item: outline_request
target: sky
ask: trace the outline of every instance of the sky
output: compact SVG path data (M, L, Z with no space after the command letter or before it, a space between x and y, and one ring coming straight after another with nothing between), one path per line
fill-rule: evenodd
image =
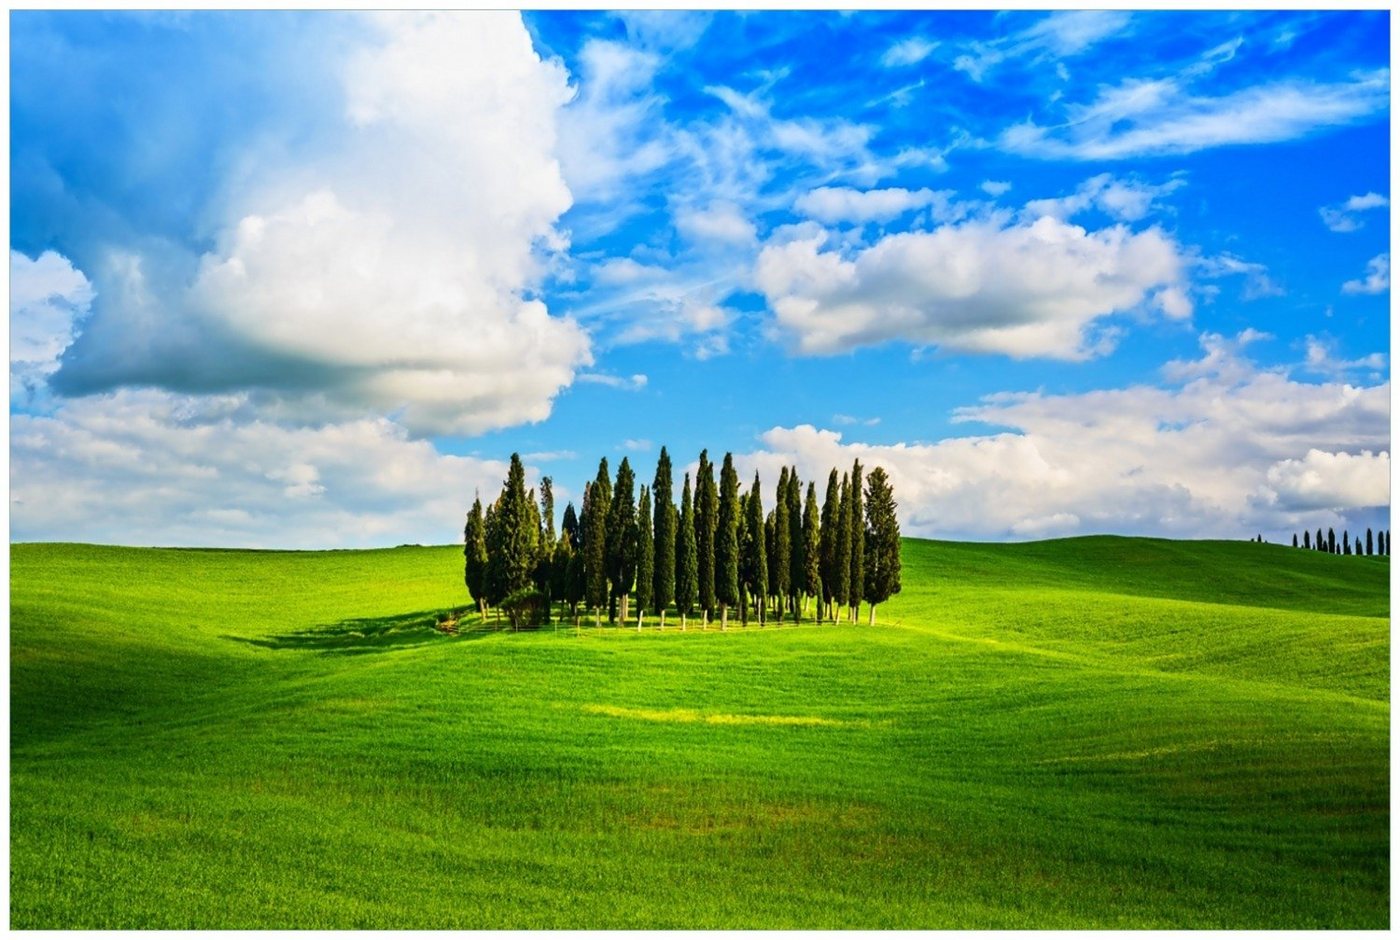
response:
M664 444L680 469L731 451L745 481L795 464L805 482L858 459L890 472L905 535L1001 542L1094 533L1287 541L1295 531L1389 526L1389 12L453 12L11 12L11 538L135 544L314 548L457 542L473 496L494 497L516 452L533 478L552 476L561 510L606 459L629 459L645 483Z

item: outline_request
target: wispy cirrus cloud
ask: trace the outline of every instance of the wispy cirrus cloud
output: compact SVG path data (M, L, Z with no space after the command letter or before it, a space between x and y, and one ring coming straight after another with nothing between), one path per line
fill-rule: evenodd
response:
M1024 157L1067 160L1104 160L1181 155L1220 146L1272 143L1298 138L1329 127L1342 126L1382 116L1388 107L1389 71L1381 68L1337 83L1290 79L1262 84L1219 95L1193 94L1179 79L1127 79L1118 85L1102 89L1094 102L1066 106L1064 123L1048 127L1028 120L1004 130L997 141L1001 148Z
M1131 22L1131 13L1124 11L1080 11L1055 11L1027 28L998 39L969 43L969 51L954 58L953 67L980 83L992 69L1010 61L1023 60L1030 65L1060 60L1084 53L1094 45L1124 30Z

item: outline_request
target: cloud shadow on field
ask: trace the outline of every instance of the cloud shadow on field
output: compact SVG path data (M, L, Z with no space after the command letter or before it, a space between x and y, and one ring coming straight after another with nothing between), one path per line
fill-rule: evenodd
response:
M435 622L442 611L430 610L389 616L348 619L302 631L265 637L243 637L227 635L222 638L272 650L299 650L339 655L352 655L378 653L424 646L432 643L483 636L490 631L475 625L455 635L444 634L435 628Z

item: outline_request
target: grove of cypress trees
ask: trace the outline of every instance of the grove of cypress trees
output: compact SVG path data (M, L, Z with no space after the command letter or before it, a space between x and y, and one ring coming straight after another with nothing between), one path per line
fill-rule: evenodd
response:
M765 624L769 569L765 543L766 528L761 496L761 484L757 471L746 501L747 517L746 536L742 551L744 580L757 609L757 617L760 627ZM775 539L779 533L775 524Z
M722 630L726 629L728 608L739 601L738 553L739 511L739 498L737 474L733 465L732 455L727 452L721 470L714 542L714 594L720 608Z
M697 587L699 604L702 610L702 628L707 625L716 607L715 586L715 538L718 495L715 484L713 464L708 459L706 450L701 451L697 473L694 498L694 510L697 545Z
M772 544L773 550L767 558L769 589L775 595L786 600L791 594L792 548L792 527L790 523L788 499L789 479L788 469L783 467L775 494L775 503L772 516L773 532ZM781 620L782 609L778 607L775 618Z
M620 602L620 616L623 623L628 619L628 599L634 585L636 572L636 560L635 549L637 534L636 506L634 493L635 479L628 458L624 457L619 466L613 490L607 528L608 549L607 564L612 599ZM610 605L609 616L613 621L614 611Z
M864 509L865 517L864 523L865 535L863 547L866 557L864 574L863 597L870 604L869 623L874 625L876 606L901 590L900 533L892 487L883 468L876 466L870 473L866 484L867 490Z
M684 480L678 528L676 587L676 602L681 621L681 630L685 631L687 619L696 601L698 588L698 569L697 546L690 475L687 471Z
M608 604L607 551L607 525L611 501L611 485L606 458L602 458L597 477L585 492L583 512L585 591L585 604L595 610L595 626L601 626L601 608Z
M486 614L486 597L487 551L485 533L485 521L481 502L478 495L469 513L464 532L465 584L471 597L476 603L480 614L484 621Z
M821 540L814 482L809 482L802 517L802 534L801 538L803 567L801 573L799 584L804 597L803 604L805 614L806 597L816 598L818 613L817 618L820 623L821 585L820 564Z
M660 627L664 630L666 610L675 597L677 562L676 544L677 536L677 516L673 500L672 466L667 450L662 446L651 492L653 503L653 530L654 544L652 604L659 618Z
M654 549L652 527L650 494L647 486L641 486L637 509L637 534L635 546L636 595L637 607L637 630L641 630L643 616L652 603L654 575Z
M822 600L828 619L831 619L832 605L837 597L838 575L838 549L841 506L837 471L833 468L830 472L826 494L820 520L821 543L820 550L820 576L822 587ZM820 611L817 622L821 621Z
M850 489L851 507L851 570L849 584L849 601L851 608L851 623L858 623L859 608L864 592L864 534L865 522L862 467L858 459L853 464Z

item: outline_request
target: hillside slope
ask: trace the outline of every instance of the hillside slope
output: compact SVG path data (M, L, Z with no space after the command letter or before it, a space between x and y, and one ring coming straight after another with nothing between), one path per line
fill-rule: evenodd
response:
M1339 558L1266 545L1097 538L1001 546L905 541L905 592L879 609L878 624L681 632L614 628L442 636L431 627L435 613L465 602L457 547L306 553L132 549L67 545L13 545L11 596L11 926L54 927L907 927L1386 927L1389 907L1389 559Z

